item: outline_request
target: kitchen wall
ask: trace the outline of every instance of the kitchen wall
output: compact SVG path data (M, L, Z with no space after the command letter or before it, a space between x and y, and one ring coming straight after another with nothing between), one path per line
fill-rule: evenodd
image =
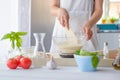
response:
M50 46L51 42L52 30L53 30L54 22L54 17L50 15L49 10L49 4L48 0L32 0L31 7L31 45L34 46L35 45L35 41L33 35L33 33L37 33L35 32L42 33L46 33L45 42L45 46L47 51L49 51Z

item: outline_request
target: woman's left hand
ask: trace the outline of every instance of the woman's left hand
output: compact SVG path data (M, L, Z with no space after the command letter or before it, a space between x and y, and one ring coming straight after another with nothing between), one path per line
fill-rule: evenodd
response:
M92 28L89 23L86 23L82 28L83 33L88 41L89 40L92 38L93 33L91 29Z

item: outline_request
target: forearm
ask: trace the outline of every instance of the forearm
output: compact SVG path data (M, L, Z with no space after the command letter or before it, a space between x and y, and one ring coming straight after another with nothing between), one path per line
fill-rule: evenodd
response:
M94 6L94 10L90 20L89 19L88 23L90 26L91 27L98 22L98 21L101 17L103 12L103 0L94 0L95 2Z
M51 15L56 16L57 16L57 15L59 11L59 7L53 6L52 7L51 5L50 10Z
M93 34L92 30L90 29L92 28L94 24L96 24L99 19L101 18L102 14L102 9L101 11L99 10L95 10L91 17L89 21L84 25L83 26L82 30L84 34L85 35L87 40L91 39L91 38Z
M59 11L60 5L60 1L58 0L50 0L50 11L51 15L56 16L57 16L57 15Z
M88 22L90 26L91 27L96 24L101 17L103 12L101 8L100 10L95 10L90 19Z
M69 30L69 16L67 10L63 8L60 8L60 0L49 0L51 1L50 4L50 13L54 16L56 16L60 23L63 27L67 27Z

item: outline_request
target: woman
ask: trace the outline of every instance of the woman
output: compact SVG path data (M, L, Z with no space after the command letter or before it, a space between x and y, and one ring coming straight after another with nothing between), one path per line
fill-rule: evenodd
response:
M82 31L87 40L88 44L87 46L89 50L96 50L98 49L97 34L96 35L97 31L97 27L95 25L100 18L101 18L102 14L102 10L103 0L50 0L50 11L53 16L56 16L55 26L54 27L53 36L61 35L65 36L65 32L64 28L70 29L75 33ZM52 43L51 47L50 52L56 52L56 49L53 43Z

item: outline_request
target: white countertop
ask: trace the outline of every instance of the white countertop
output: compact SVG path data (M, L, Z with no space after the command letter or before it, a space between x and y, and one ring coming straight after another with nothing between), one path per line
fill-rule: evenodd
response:
M27 70L21 69L11 70L7 68L5 63L3 60L3 63L0 63L0 80L120 80L120 70L114 70L111 64L112 64L113 60L112 58L108 59L101 59L101 60L98 66L99 66L97 70L98 71L92 72L80 72L78 69L74 60L74 58L62 58L54 56L54 60L55 60L58 66L59 67L55 70L50 70L48 69L44 66L45 67L36 68L32 68ZM45 59L38 59L37 62L38 66L44 65L46 64L47 58ZM113 52L111 53L115 53L117 52Z
M5 64L0 64L0 80L120 80L120 71L115 70L111 67L98 67L98 70L95 72L79 72L77 67L75 66L68 67L67 65L67 67L57 66L59 67L55 70L48 70L46 67L36 68L35 69L33 68L27 70L21 69L11 70L6 67Z

